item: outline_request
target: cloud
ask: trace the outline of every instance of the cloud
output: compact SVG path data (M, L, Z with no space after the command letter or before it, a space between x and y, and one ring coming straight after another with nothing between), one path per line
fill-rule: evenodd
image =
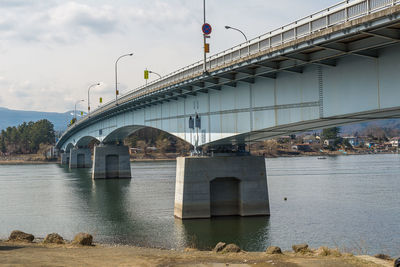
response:
M164 1L155 1L155 3L150 1L150 2L143 6L138 6L128 9L128 15L133 21L137 21L154 24L158 24L161 22L168 23L164 26L173 26L173 23L182 22L186 22L192 18L189 8L184 5L175 2L175 4Z
M202 58L202 1L184 0L153 0L149 1L137 0L0 0L0 60L7 63L0 66L0 78L1 105L11 108L53 111L63 111L73 108L76 99L87 98L87 87L99 80L103 84L91 90L91 107L98 106L99 96L106 102L115 98L114 64L119 55L134 51L134 57L120 61L118 69L120 94L124 94L144 84L143 71L146 67L164 75L190 64ZM223 25L230 25L242 29L250 39L329 5L334 0L305 0L300 2L293 0L282 0L278 3L262 0L207 0L207 18L214 28L210 41L212 54L230 48L243 41L242 36L236 32L226 30Z
M76 34L91 33L102 34L111 32L116 29L118 22L117 18L114 13L114 8L106 5L95 6L95 7L77 3L75 2L67 2L51 9L47 12L49 19L49 25L56 29L60 29L64 28L70 31L73 30Z
M65 2L45 1L46 5L40 1L6 0L0 0L0 5L4 4L0 9L2 12L0 19L0 39L7 40L11 39L23 41L36 42L71 44L78 41L82 41L91 36L96 36L100 38L104 35L141 31L143 29L132 28L131 23L141 23L141 27L152 25L152 27L164 28L179 22L186 22L191 19L189 10L183 6L174 7L165 1L158 1L142 4L142 1L134 3L128 7L121 7L117 5L98 4L94 5L85 4L72 1ZM18 11L14 10L18 6Z
M113 8L106 5L101 5L91 6L74 2L65 2L57 4L54 2L45 6L41 4L25 4L21 0L19 5L13 5L20 7L17 13L13 8L3 9L0 21L0 39L7 40L14 39L12 40L54 43L72 43L78 40L85 39L86 36L107 34L115 31L118 23L117 17L113 12Z
M20 7L31 6L33 3L33 1L25 0L0 0L0 8L11 8Z

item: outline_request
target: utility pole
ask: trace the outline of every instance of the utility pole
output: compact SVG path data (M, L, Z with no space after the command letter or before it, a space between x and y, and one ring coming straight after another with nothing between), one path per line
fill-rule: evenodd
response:
M205 0L203 0L203 20L204 22L202 27L203 37L203 47L204 59L203 70L205 74L207 74L206 59L206 54L210 52L210 48L208 43L206 42L207 38L210 38L210 35L212 31L212 29L211 25L206 22L206 9Z
M204 63L203 70L205 74L207 72L206 63L206 34L203 33L203 47L204 59ZM206 22L206 5L205 1L207 0L203 0L203 26Z

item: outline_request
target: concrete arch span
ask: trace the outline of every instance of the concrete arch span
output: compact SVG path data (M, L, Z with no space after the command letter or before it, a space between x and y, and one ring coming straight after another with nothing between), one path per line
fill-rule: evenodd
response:
M72 143L68 143L68 144L65 148L65 152L68 153L69 153L72 148L74 148L74 144Z
M78 147L88 147L88 146L92 141L97 140L95 141L99 142L101 141L96 138L97 137L89 136L83 136L85 137L81 137L76 143L75 146Z
M187 141L171 133L158 128L148 126L138 125L129 125L127 126L121 127L115 130L110 133L104 138L102 142L105 143L116 143L123 142L124 139L138 131L144 129L152 129L157 130L166 134L189 144Z
M146 126L134 125L127 125L129 126L125 126L118 128L110 133L104 138L102 142L105 143L115 143L122 142L125 138L129 136L135 132L145 127Z

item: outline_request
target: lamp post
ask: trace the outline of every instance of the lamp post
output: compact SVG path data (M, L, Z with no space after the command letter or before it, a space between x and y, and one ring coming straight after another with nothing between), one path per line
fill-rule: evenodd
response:
M120 59L127 56L131 56L134 54L132 53L128 54L121 55L116 61L115 64L115 88L116 92L115 90L116 96L116 105L117 103L117 97L119 93L118 90L117 75L117 64Z
M247 36L240 30L236 28L229 26L225 26L226 29L230 29L235 30L241 33L244 37L247 43L248 41Z
M225 26L226 29L230 29L235 30L241 33L244 37L246 41L247 44L248 42L248 40L246 35L241 30L227 25L228 26ZM247 52L249 56L250 54L250 47L248 44L247 48Z
M159 76L160 79L163 77L159 74L153 71L149 70L148 71L148 72L156 75Z
M99 86L101 84L99 83L95 83L97 84L90 85L88 89L88 114L90 117L90 89L95 86Z
M84 102L84 100L82 99L78 101L75 103L74 114L74 118L76 122L76 107L79 102Z

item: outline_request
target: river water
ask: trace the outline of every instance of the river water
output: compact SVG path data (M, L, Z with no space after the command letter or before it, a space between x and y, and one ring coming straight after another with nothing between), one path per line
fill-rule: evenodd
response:
M42 237L51 232L57 232L67 239L72 239L77 232L87 232L93 234L96 242L180 249L189 246L195 246L201 249L211 248L219 241L236 243L245 250L260 251L272 244L288 250L292 244L306 242L312 247L324 245L351 251L355 253L384 253L394 256L400 256L400 155L364 155L329 157L324 160L312 157L266 159L271 213L271 217L228 217L182 221L173 217L175 177L176 162L132 162L132 180L91 180L90 169L70 170L57 164L39 165L0 165L0 239L6 239L11 231L17 229Z

